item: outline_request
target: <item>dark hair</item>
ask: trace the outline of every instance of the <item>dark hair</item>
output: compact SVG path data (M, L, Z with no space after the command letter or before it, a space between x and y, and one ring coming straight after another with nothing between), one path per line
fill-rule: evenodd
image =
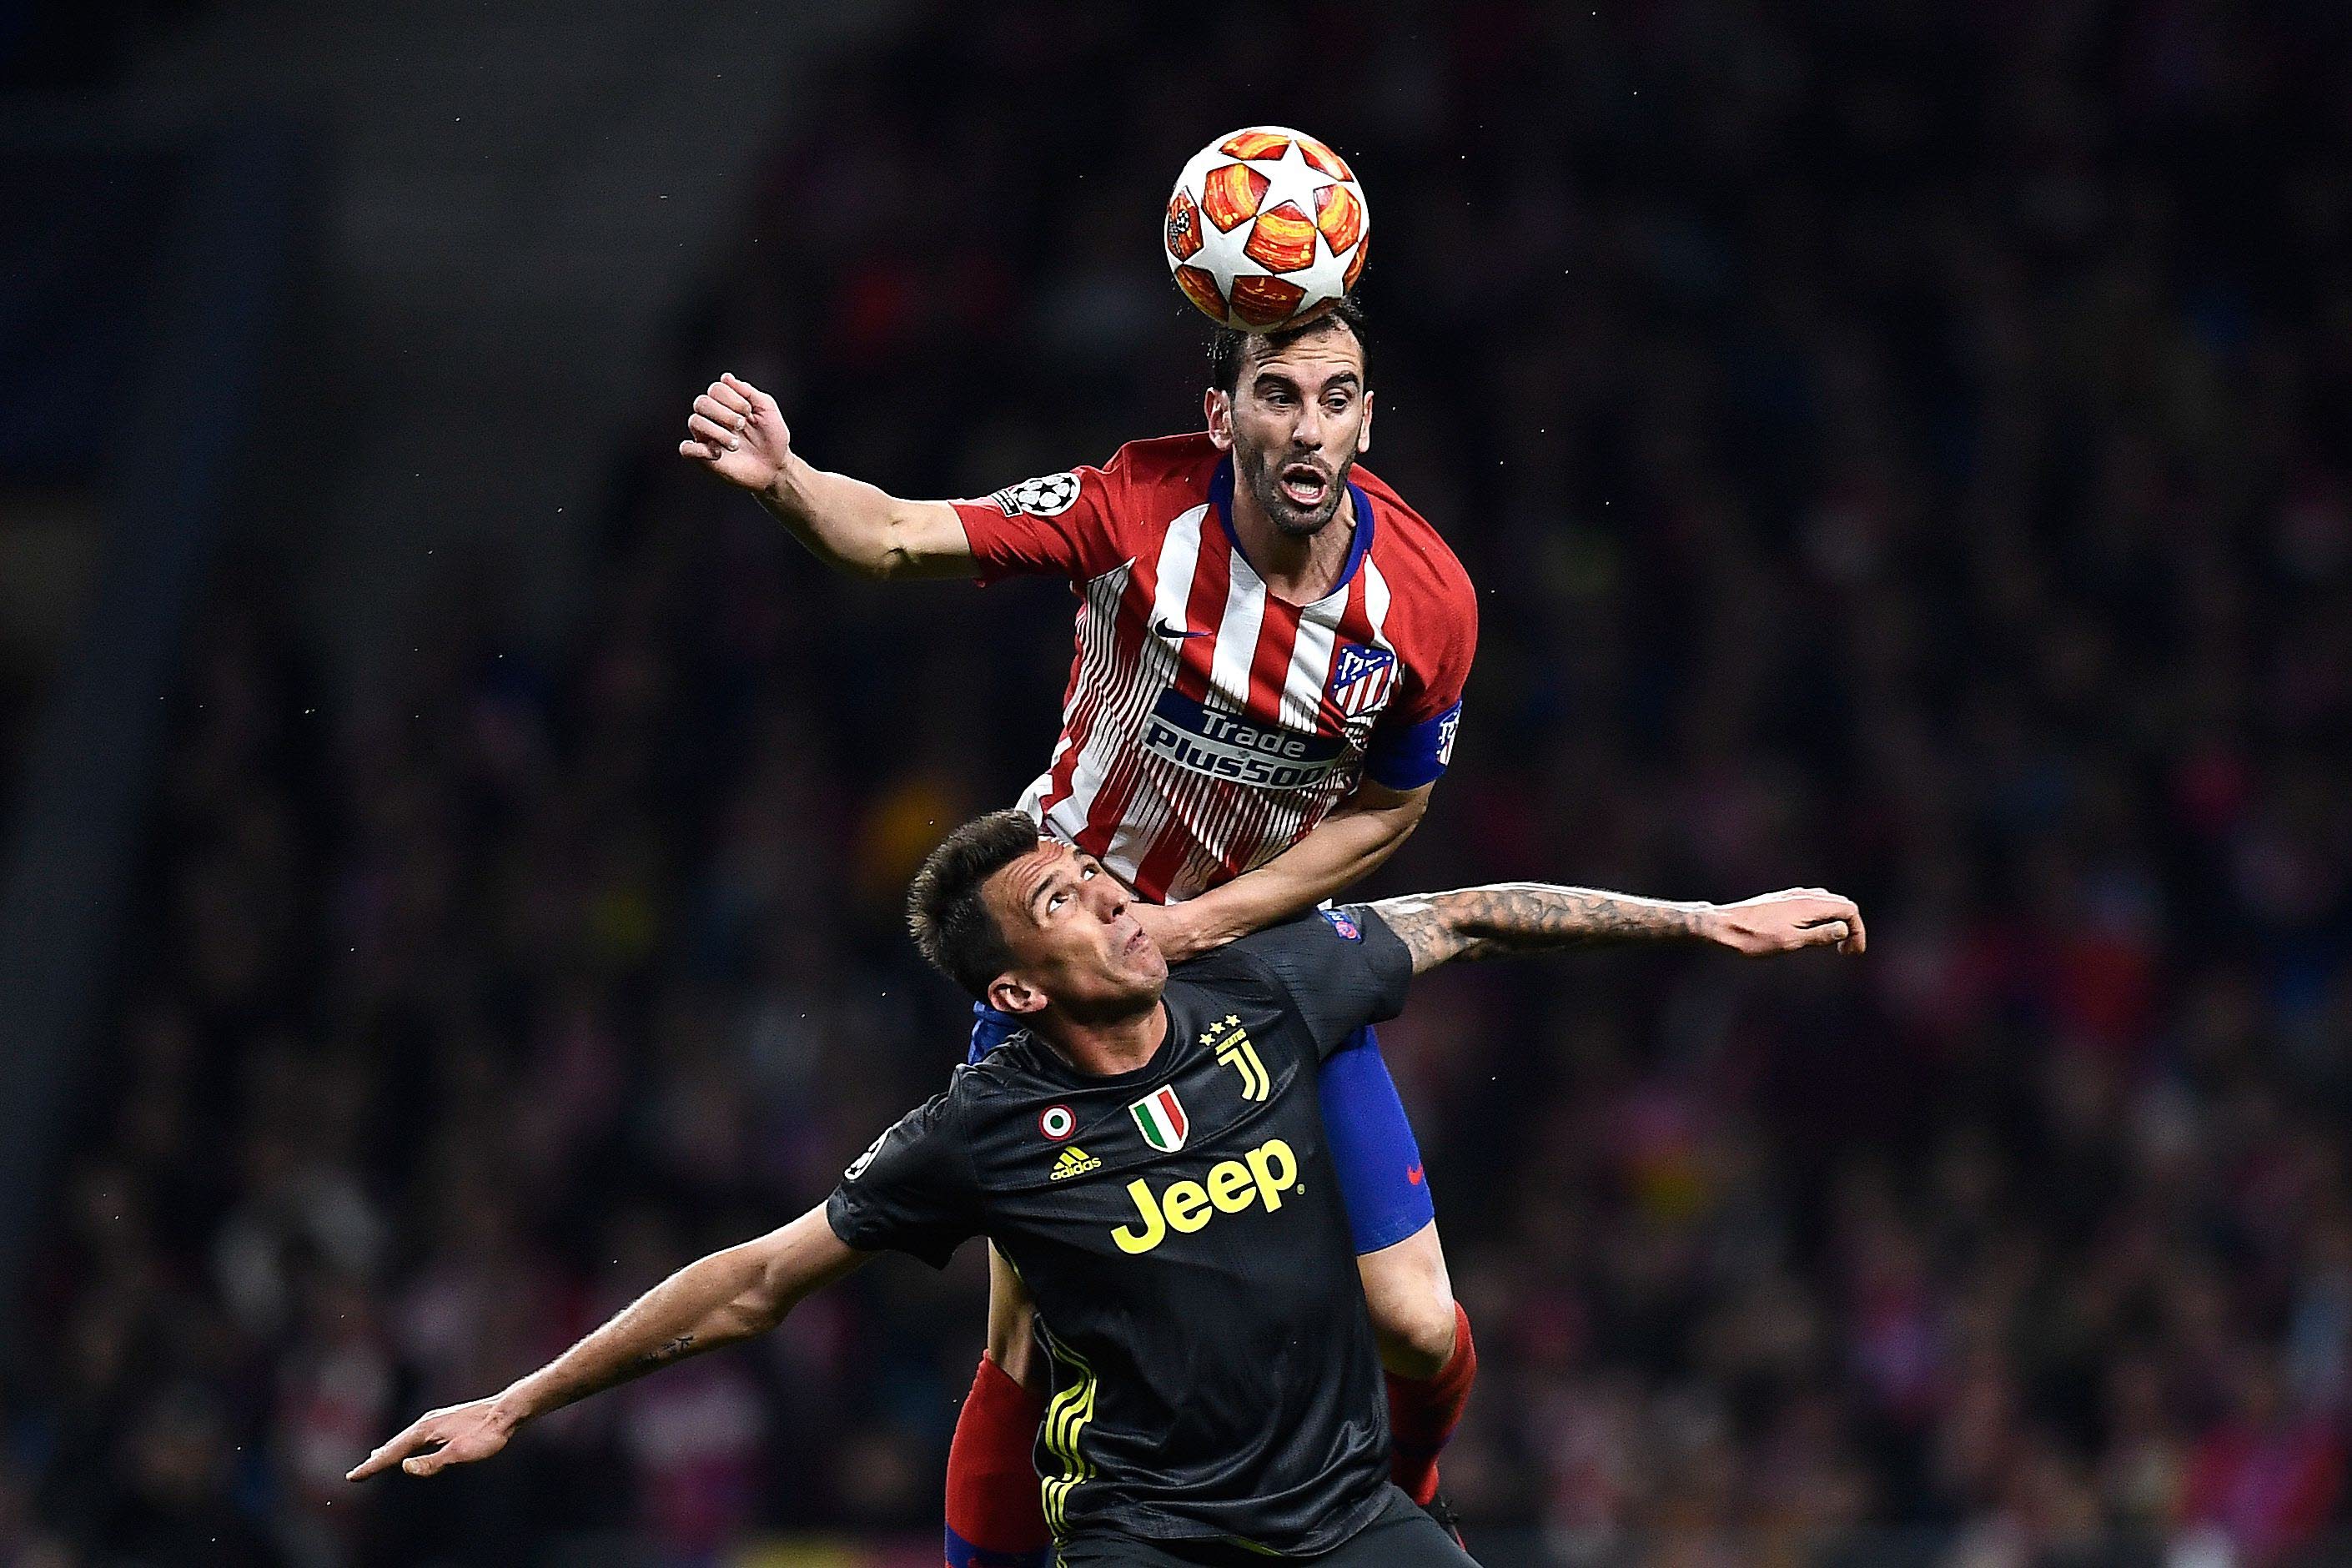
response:
M1369 379L1369 344L1366 333L1366 315L1360 301L1353 294L1342 295L1330 309L1305 324L1268 333L1255 333L1221 327L1215 330L1208 349L1211 387L1232 395L1235 393L1249 342L1263 337L1270 352L1279 351L1304 337L1335 325L1346 325L1365 353L1367 383Z
M984 815L961 826L929 853L913 879L907 901L909 932L925 958L973 996L984 1000L989 984L1009 965L1012 956L1000 926L981 898L982 884L995 872L1035 848L1040 836L1036 824L1022 810L1007 808Z

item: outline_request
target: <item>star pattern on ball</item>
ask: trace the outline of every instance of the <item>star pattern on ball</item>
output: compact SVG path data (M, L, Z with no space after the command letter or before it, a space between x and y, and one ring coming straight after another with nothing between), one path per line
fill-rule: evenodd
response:
M1344 293L1354 283L1369 237L1369 219L1361 190L1335 153L1321 151L1319 162L1307 153L1310 139L1286 128L1268 125L1236 133L1203 150L1188 166L1169 205L1168 258L1184 292L1205 312L1231 325L1259 329L1276 328Z
M1231 277L1275 275L1276 269L1265 265L1246 252L1252 236L1273 210L1286 204L1299 214L1310 239L1316 237L1317 191L1335 184L1332 178L1306 161L1297 142L1290 142L1278 159L1247 161L1249 166L1267 179L1267 188L1258 202L1256 220L1225 232L1205 224L1202 254L1210 258L1211 268ZM1305 289L1311 295L1339 289L1345 261L1325 242L1313 244L1311 258L1305 266L1283 268L1279 275Z
M1334 184L1333 178L1307 161L1300 142L1291 139L1279 157L1271 160L1255 159L1247 162L1268 181L1257 209L1261 216L1287 203L1311 226L1317 211L1316 195L1319 188Z

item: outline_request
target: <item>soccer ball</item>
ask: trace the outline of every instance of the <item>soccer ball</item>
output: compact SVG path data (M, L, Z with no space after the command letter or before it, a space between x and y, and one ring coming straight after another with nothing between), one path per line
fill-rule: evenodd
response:
M1365 263L1370 218L1362 190L1347 164L1323 142L1289 128L1262 125L1235 132L1203 149L1185 165L1170 199L1163 233L1166 254L1177 284L1193 304L1222 325L1251 331L1278 331L1304 324L1327 310L1356 284Z

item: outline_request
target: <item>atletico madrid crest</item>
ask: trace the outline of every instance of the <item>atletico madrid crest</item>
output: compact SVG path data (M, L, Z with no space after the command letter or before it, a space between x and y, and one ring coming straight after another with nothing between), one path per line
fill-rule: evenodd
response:
M1386 704L1396 673L1395 653L1384 647L1342 645L1335 650L1328 686L1330 698L1343 715L1351 718L1379 710Z
M1189 1134L1189 1119L1172 1085L1169 1085L1129 1105L1129 1110L1147 1144L1162 1152L1181 1152Z

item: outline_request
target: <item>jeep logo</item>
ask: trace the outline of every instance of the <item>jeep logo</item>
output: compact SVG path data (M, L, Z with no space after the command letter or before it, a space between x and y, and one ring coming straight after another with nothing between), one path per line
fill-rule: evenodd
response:
M1279 1138L1267 1141L1241 1160L1223 1160L1210 1168L1203 1181L1180 1180L1169 1184L1157 1198L1142 1178L1129 1183L1128 1192L1139 1211L1139 1224L1114 1227L1112 1237L1122 1251L1133 1256L1147 1253L1160 1246L1171 1230L1188 1235L1202 1229L1216 1214L1237 1214L1262 1201L1268 1212L1279 1210L1298 1173L1294 1150Z

